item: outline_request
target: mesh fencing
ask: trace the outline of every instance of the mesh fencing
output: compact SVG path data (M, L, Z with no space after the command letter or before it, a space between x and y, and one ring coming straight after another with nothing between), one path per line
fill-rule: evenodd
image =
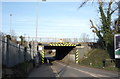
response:
M33 52L35 51L31 50L33 49L27 48L27 51L24 50L26 49L22 46L16 43L15 43L8 39L7 38L5 34L0 33L0 56L3 56L1 57L0 57L1 59L0 60L3 60L1 61L0 62L1 67L2 65L6 67L12 67L18 64L26 61L30 61L33 57Z

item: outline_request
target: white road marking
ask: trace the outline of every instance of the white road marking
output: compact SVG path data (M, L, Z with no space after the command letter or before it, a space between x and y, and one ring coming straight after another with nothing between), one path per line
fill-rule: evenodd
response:
M94 77L109 77L109 76L98 74L96 74L89 72L78 69L70 66L67 66L68 67L73 69L84 73L90 75ZM65 65L57 62L55 63L57 63L64 66L65 66L67 65Z

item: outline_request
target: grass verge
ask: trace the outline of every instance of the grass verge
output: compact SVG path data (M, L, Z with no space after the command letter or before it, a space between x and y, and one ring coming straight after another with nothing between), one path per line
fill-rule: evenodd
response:
M13 66L13 70L16 72L20 72L18 73L22 74L23 78L24 77L30 72L33 67L33 61L31 60L32 61L27 61L23 63L21 63L17 65L14 67ZM15 74L18 75L20 74Z
M19 78L23 78L27 77L27 76L29 73L33 68L33 62L31 59L30 61L26 61L15 66L10 68L6 67L3 67L3 73L4 71L2 79L9 79L7 78L12 79L16 79L16 77Z
M115 62L110 60L110 56L109 56L108 52L102 49L92 49L86 56L88 57L86 57L81 60L80 61L79 63L84 66L87 66L101 69L113 71L118 71L118 68L115 68ZM104 68L103 60L106 60L105 65L105 66Z

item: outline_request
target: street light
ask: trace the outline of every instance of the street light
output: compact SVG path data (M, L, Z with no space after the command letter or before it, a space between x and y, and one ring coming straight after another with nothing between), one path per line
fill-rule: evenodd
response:
M38 5L39 0L38 0L36 6L36 43L37 41L37 37L38 27L39 23L38 25L39 20L38 15L39 7L39 3ZM44 2L46 2L46 0L41 0Z
M37 3L36 10L36 43L37 41L37 33L38 29L37 31L38 27L38 7L39 7Z
M39 6L38 5L38 1L36 4L36 34L34 47L34 50L36 53L37 49L37 38L38 26L38 19L39 21L38 16L38 10L39 12L38 8ZM34 54L33 55L34 57Z
M10 14L10 34L11 36L11 32L12 22L12 14Z

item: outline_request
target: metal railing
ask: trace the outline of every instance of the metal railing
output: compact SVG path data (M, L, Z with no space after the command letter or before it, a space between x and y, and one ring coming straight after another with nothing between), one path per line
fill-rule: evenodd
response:
M46 37L37 37L37 41L39 42L46 43L54 42L58 42L62 39L64 43L65 42L70 42L74 43L83 42L97 42L98 39L96 38L86 38L86 40L82 39L84 38L60 38ZM28 41L35 41L36 39L36 37L25 37L25 40ZM20 40L19 36L17 36L17 40Z

